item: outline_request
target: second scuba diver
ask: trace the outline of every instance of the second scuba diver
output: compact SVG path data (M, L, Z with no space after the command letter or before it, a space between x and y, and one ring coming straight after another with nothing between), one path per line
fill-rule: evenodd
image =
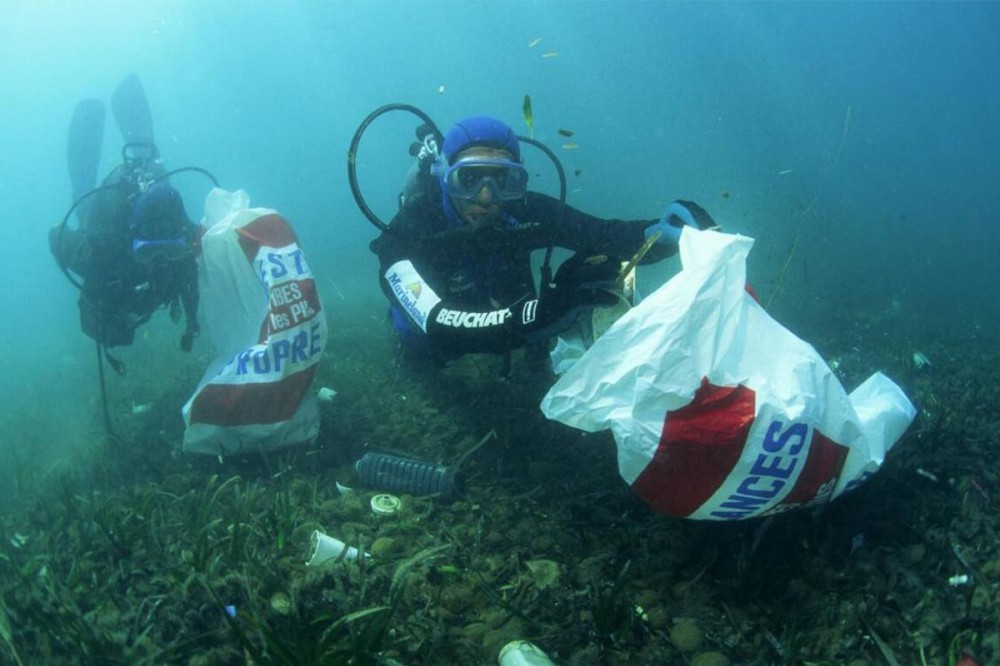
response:
M103 348L131 345L137 328L148 321L157 309L167 306L175 322L183 315L187 323L179 346L189 352L199 331L197 312L199 302L196 253L202 229L188 218L179 192L168 183L169 176L184 171L199 171L215 183L215 178L200 168L187 167L166 173L153 140L152 121L142 84L134 74L125 77L111 97L116 121L126 143L122 151L122 163L109 174L99 186L95 184L103 137L104 104L91 98L77 104L69 132L68 165L76 201L63 220L49 231L49 246L56 261L73 284L78 287L81 328ZM76 227L68 224L74 212L79 219Z
M195 246L200 230L187 216L180 194L166 182L156 182L142 191L137 183L122 175L120 167L105 180L106 190L89 206L79 227L74 229L57 226L50 231L50 246L59 265L82 277L79 302L81 326L84 332L106 348L132 344L135 332L160 307L169 306L172 320L179 320L182 308L186 323L180 347L189 352L199 331L197 317L198 297Z
M631 257L655 234L655 242L642 263L657 261L676 253L682 226L716 227L710 216L697 204L675 200L659 220L633 220L601 219L565 205L558 199L528 190L528 174L522 163L520 140L511 128L495 118L478 116L459 121L447 133L423 183L425 191L404 199L396 217L370 245L380 261L380 284L390 303L390 319L405 352L415 352L439 365L468 353L500 353L525 346L529 364L545 366L550 338L574 325L578 313L591 308L615 305L620 299L605 289L614 285L622 260ZM541 290L536 290L531 265L531 251L555 246L577 252L560 266L553 280L548 278L544 266Z

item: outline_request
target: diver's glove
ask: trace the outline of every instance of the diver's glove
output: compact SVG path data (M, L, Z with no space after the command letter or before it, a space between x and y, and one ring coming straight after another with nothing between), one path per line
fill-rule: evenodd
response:
M684 225L703 230L717 228L718 226L708 213L699 205L691 201L677 200L670 204L658 222L646 228L643 234L647 240L656 233L660 234L656 242L660 245L669 245L675 247L679 244L680 235Z
M531 342L547 339L573 326L580 312L587 309L615 306L619 301L619 296L610 290L615 288L621 262L615 258L604 255L587 256L577 253L565 261L559 268L551 285L544 285L539 298L527 301L521 309L521 321L527 333L526 339Z

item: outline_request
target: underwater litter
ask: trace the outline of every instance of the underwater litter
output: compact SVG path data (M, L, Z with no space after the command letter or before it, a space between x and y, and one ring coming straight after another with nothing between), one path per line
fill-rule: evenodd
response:
M461 469L462 464L473 454L489 441L496 438L496 430L492 430L462 455L454 465L437 464L417 459L398 456L384 453L368 452L354 463L354 470L360 483L369 488L418 496L434 496L443 501L452 501L465 495L465 479ZM378 513L385 513L376 509L372 508Z

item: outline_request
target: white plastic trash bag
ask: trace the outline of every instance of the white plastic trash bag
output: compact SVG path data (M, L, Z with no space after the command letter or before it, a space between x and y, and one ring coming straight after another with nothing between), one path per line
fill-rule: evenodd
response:
M318 407L309 387L326 344L327 324L315 280L291 226L275 210L249 207L249 199L244 191L230 192L215 188L206 199L205 224L209 227L202 240L199 282L203 327L217 355L194 393L182 409L186 426L183 443L184 451L214 454L269 450L315 440L319 427Z
M878 372L849 395L816 351L772 319L746 291L745 261L754 241L748 237L684 228L680 243L682 271L618 320L551 388L540 406L547 417L589 432L611 429L617 442L619 471L635 492L660 513L697 519L730 520L762 516L832 500L873 474L914 418L916 410L898 386Z

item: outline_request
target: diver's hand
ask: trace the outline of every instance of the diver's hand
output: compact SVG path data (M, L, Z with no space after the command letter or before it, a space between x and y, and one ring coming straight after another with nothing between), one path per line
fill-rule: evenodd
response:
M708 213L699 205L691 201L677 200L669 205L660 220L656 223L646 228L644 234L647 240L656 233L660 233L656 243L660 245L668 245L676 247L678 245L682 229L686 226L704 230L717 228L718 226Z
M559 267L552 285L544 286L539 298L524 303L521 319L527 331L529 340L537 340L551 337L571 327L581 311L598 307L609 307L619 303L619 297L609 290L614 288L620 265L620 260L603 255L587 256L578 253L568 259Z
M566 294L578 294L596 290L613 288L621 265L620 260L612 256L600 254L588 255L584 253L576 253L561 264L554 277L554 290Z

